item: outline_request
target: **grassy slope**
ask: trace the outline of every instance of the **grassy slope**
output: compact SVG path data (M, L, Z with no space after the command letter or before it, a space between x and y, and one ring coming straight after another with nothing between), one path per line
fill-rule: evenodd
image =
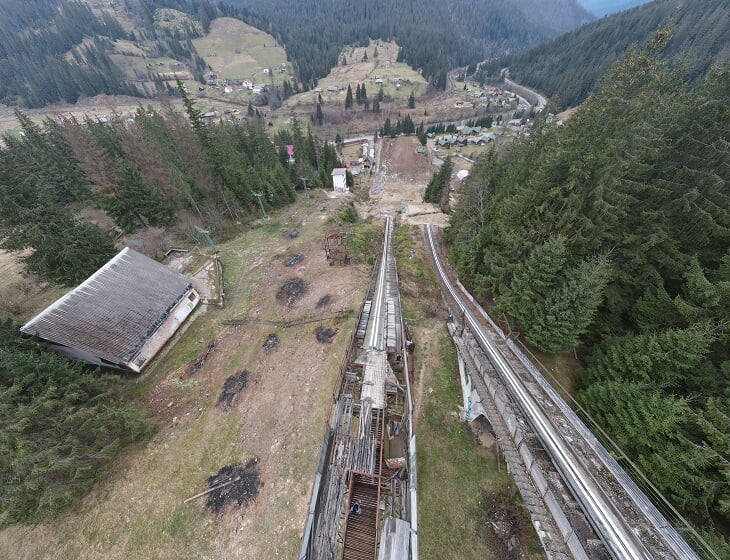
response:
M509 474L493 452L480 446L466 425L459 420L457 411L461 400L456 352L443 323L446 312L439 304L440 294L420 235L413 235L416 228L399 227L394 237L404 308L416 345L416 378L415 383L419 518L419 546L421 557L430 559L487 560L503 558L502 546L487 529L487 511L497 500L517 513L520 520L522 545L527 547L525 559L544 558L539 542ZM415 251L414 258L410 258L410 249Z
M225 353L211 354L219 362L210 380L201 374L181 377L180 369L197 356L208 340L230 335L230 328L222 326L220 319L242 316L262 302L253 300L268 258L290 249L279 230L288 228L283 215L273 215L271 222L220 246L225 268L225 289L230 301L226 310L211 309L197 317L175 346L132 391L139 399L151 399L157 387L164 387L165 403L169 399L182 421L176 424L167 421L146 447L127 450L115 464L109 476L73 511L53 522L34 527L15 526L0 532L0 558L51 558L160 559L242 557L235 549L237 528L216 521L196 502L183 505L183 500L202 488L205 478L226 464L247 459L256 452L247 445L246 432L255 429L256 418L250 419L250 426L236 414L225 414L213 406L224 377L241 367L255 371L262 361L260 344L237 343ZM295 504L308 500L330 395L348 337L339 335L326 350L312 349L321 353L318 403L302 424L291 429L297 434L297 442L283 453L275 472L268 472L267 480L284 487ZM274 546L285 559L298 553L304 514L300 506L293 512L287 500L279 499L248 523L248 538L260 542L247 547L249 558L269 558ZM320 239L325 221L314 218L301 226L297 244ZM257 324L246 338L260 341L272 327ZM282 348L290 338L301 336L302 328L280 331ZM278 306L264 301L264 319L271 319ZM339 325L343 333L352 331L354 317ZM322 202L312 199L308 212L315 216Z
M412 90L416 96L425 93L427 83L420 74L404 63L395 63L399 47L395 42L371 41L367 47L347 47L342 51L338 66L334 67L328 75L318 81L318 87L322 88L322 96L325 103L329 101L337 101L344 104L347 85L351 84L354 97L356 85L363 82L366 87L366 92L371 101L380 89L380 84L375 83L375 77L380 76L383 81L383 91L386 96L404 100L410 95ZM333 85L344 89L336 93L327 92L327 87ZM313 104L316 100L316 93L312 92L307 94ZM395 78L401 78L401 84L399 88L391 81ZM374 57L376 47L378 51L378 58ZM367 52L367 61L363 60Z
M241 21L230 18L218 18L212 22L209 34L205 37L193 40L195 48L213 70L219 73L221 78L251 78L254 83L262 83L270 85L272 75L276 85L281 84L285 79L290 78L289 74L275 72L280 64L287 62L285 51L272 36ZM264 68L271 68L274 74L264 74Z

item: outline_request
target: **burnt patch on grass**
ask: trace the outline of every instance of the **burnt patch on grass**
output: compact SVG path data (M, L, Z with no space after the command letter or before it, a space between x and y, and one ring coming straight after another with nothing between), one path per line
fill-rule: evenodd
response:
M293 255L284 261L284 265L287 267L290 267L295 265L298 264L304 260L304 255L300 253L298 253Z
M335 328L326 327L322 326L318 326L315 330L315 335L318 342L325 344L331 343L333 337L337 334L338 330Z
M265 340L262 346L265 350L269 352L275 349L278 345L280 340L278 334L274 333L270 333Z
M188 374L193 375L202 368L211 352L213 351L216 346L216 340L211 340L208 344L206 350L195 359L191 364L188 369Z
M487 493L484 498L487 533L487 540L499 549L501 549L502 557L508 560L516 560L523 557L523 543L529 530L529 523L525 523L525 511L519 507L519 503L516 499L515 492L504 491Z
M316 305L316 308L319 309L324 307L328 305L332 302L332 296L328 294L326 294L319 299Z
M222 467L218 472L207 479L208 489L216 488L207 494L205 505L215 514L220 513L226 506L234 504L238 507L249 505L255 499L263 485L260 479L259 458L254 456L244 464L238 463Z
M287 306L292 306L307 292L307 284L302 278L291 278L282 284L276 292L276 299L281 303L286 303Z
M217 404L225 410L230 410L233 406L239 394L246 386L248 381L249 373L247 370L241 370L236 373L228 377L225 381L220 395L218 399Z

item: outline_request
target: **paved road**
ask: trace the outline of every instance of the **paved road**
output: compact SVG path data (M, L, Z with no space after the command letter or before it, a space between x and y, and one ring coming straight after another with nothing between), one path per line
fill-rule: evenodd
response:
M519 88L526 90L534 96L537 100L536 110L541 111L546 107L547 102L544 96L542 96L539 92L517 83L505 77L504 81L506 85Z

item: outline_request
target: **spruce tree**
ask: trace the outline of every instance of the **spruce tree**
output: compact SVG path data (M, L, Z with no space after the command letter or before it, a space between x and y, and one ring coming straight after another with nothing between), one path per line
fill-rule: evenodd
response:
M595 257L583 261L573 268L566 271L566 277L560 286L550 292L541 306L537 308L529 324L525 325L527 329L526 339L540 350L551 352L565 351L576 347L596 316L598 309L604 298L604 293L611 275L611 265L606 257Z

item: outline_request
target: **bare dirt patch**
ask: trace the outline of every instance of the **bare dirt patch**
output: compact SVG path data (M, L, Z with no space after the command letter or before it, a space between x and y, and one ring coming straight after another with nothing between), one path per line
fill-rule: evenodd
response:
M401 212L404 223L417 224L429 223L442 226L447 223L448 216L442 213L437 204L423 203L423 197L427 184L435 170L428 158L416 151L419 144L417 137L400 137L393 139L387 138L379 141L376 153L378 161L376 174L371 190L368 211L371 215L381 215L385 213L392 215Z

